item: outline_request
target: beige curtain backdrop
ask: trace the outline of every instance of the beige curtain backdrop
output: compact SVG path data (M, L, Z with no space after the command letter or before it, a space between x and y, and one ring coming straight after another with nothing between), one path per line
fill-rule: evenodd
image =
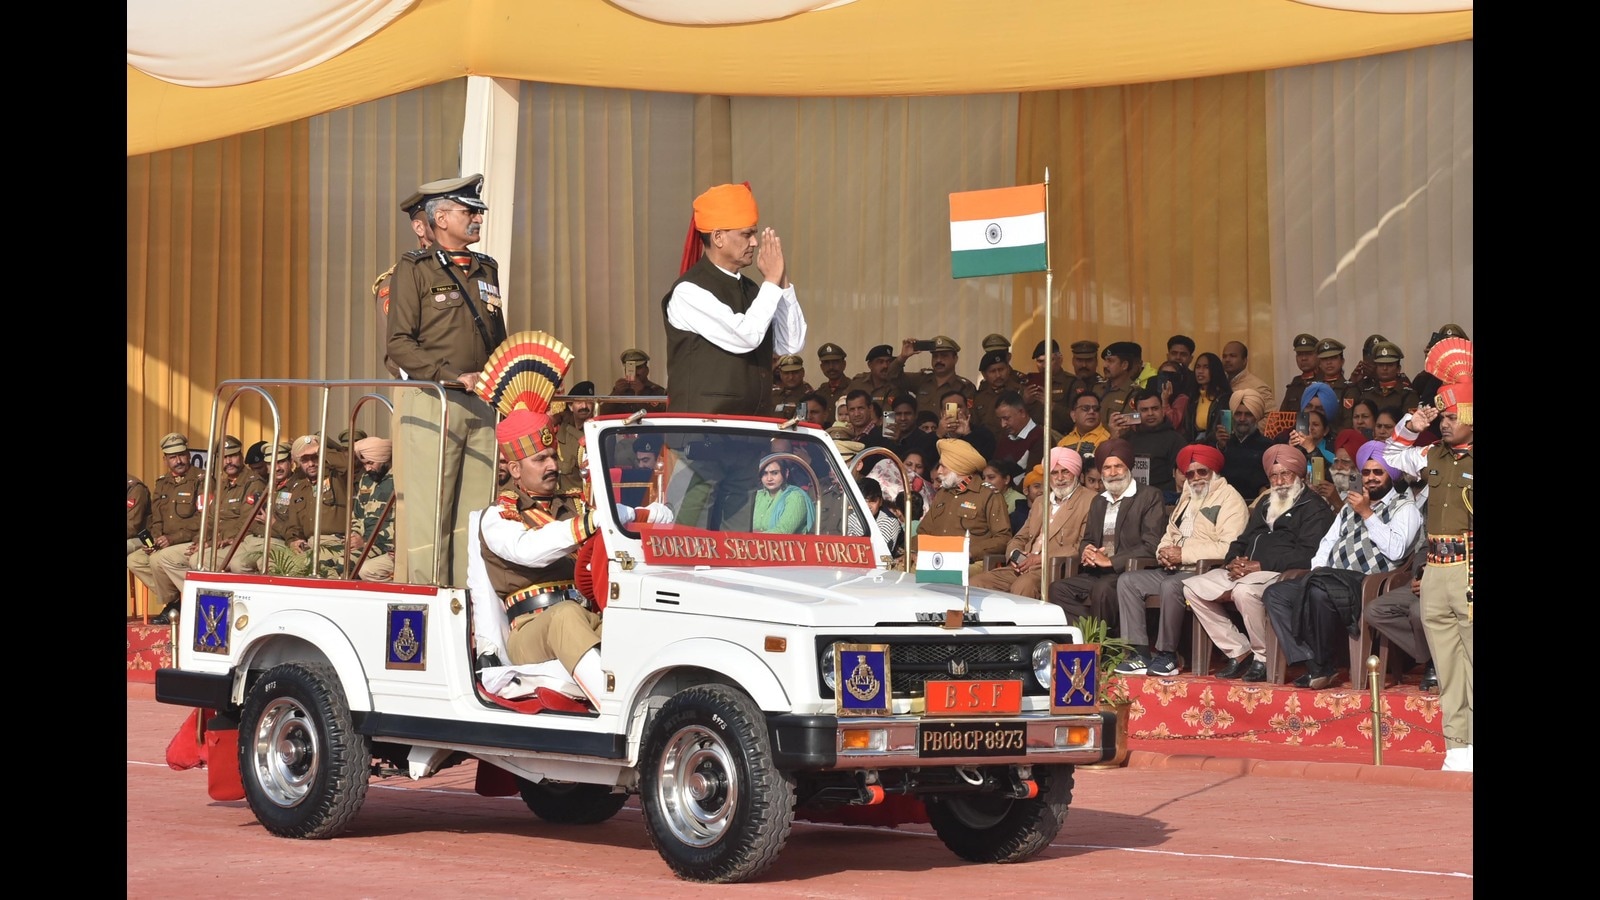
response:
M418 246L408 218L398 206L423 183L457 176L460 172L460 151L466 93L466 79L458 79L311 118L308 218L310 282L305 296L309 323L301 332L306 350L306 369L298 377L336 380L390 378L382 364L385 336L379 333L373 283L403 253ZM331 434L343 431L355 397L338 391L329 397ZM357 425L370 434L389 436L387 414L374 404L364 406ZM317 429L321 404L292 421L295 435Z
M307 294L309 280L307 206L309 125L301 122L173 150L127 157L127 406L126 453L129 471L150 483L167 470L158 445L164 433L185 433L193 449L204 450L209 435L214 391L221 380L260 377L265 373L302 378L306 372ZM272 420L260 402L246 399L223 428L248 443L268 437ZM304 419L303 409L283 408L287 420Z
M955 280L951 276L948 194L952 192L1015 185L1015 94L960 97L795 99L734 98L732 102L732 181L749 180L760 207L761 223L775 228L782 239L786 264L808 320L807 381L822 380L815 349L830 341L846 349L850 374L866 370L865 353L876 343L898 347L904 337L952 336L963 347L957 370L975 379L984 334L1012 331L1011 279L1002 277ZM912 357L909 367L928 366L928 355Z
M1136 341L1153 365L1164 359L1166 339L1177 332L1195 338L1198 351L1218 352L1226 340L1243 340L1251 349L1251 370L1270 373L1272 322L1266 197L1265 116L1266 75L1260 72L1191 80L1021 95L1018 130L1018 180L1036 182L1049 167L1050 238L1055 304L1051 311L1053 334L1065 350L1072 340ZM1017 276L1016 319L1029 353L1043 334L1044 275Z
M510 330L537 329L552 333L575 353L565 387L590 379L604 393L622 375L620 353L634 346L652 355L651 378L665 381L665 335L660 300L676 275L693 195L696 101L692 96L524 83L520 86L516 180L518 219L512 226L511 271L515 282L502 286Z
M1406 356L1402 370L1414 375L1422 370L1423 348L1435 328L1454 321L1476 337L1473 325L1473 43L1468 41L1359 59L1281 70L1270 74L1269 134L1274 347L1287 348L1295 334L1303 331L1338 339L1347 345L1347 366L1354 366L1367 335L1377 332L1399 344ZM1280 353L1274 383L1283 384L1294 374L1293 357Z

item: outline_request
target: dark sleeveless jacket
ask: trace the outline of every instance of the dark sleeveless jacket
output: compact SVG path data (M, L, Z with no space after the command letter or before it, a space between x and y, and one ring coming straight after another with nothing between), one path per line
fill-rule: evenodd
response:
M480 534L474 536L480 543L482 558L491 586L501 599L535 583L573 580L576 562L574 555L566 555L543 567L526 566L504 560L490 550ZM537 500L513 488L500 493L495 506L486 511L485 515L502 515L507 518L518 519L528 528L537 528L550 521L570 519L581 513L575 497L559 495L546 501Z
M732 354L696 333L674 328L669 321L666 325L668 347L667 360L669 411L717 414L758 415L768 411L772 385L773 338L770 326L759 347L745 354ZM706 290L736 314L746 313L761 286L743 275L732 280L706 257L702 258L673 284L662 301L664 321L672 292L680 283L687 282Z

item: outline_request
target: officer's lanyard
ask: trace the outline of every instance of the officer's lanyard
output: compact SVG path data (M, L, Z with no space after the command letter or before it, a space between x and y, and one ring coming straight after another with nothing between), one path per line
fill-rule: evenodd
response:
M446 273L461 291L464 299L477 327L486 349L486 353L492 354L500 342L491 338L490 332L479 312L477 306L473 301L470 293L453 271L454 264L443 249L437 249L435 253Z

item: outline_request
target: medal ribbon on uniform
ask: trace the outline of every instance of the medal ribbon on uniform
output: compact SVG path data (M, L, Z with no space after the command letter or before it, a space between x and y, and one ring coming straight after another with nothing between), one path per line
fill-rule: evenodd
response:
M474 259L473 254L469 252L448 252L449 257L452 262L464 270L470 269Z

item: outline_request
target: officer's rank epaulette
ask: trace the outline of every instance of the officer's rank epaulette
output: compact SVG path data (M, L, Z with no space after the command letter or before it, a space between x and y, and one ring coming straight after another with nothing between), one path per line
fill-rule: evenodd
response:
M426 258L431 252L427 249L418 248L414 250L408 251L402 255L402 259L408 260L413 262L417 262Z

